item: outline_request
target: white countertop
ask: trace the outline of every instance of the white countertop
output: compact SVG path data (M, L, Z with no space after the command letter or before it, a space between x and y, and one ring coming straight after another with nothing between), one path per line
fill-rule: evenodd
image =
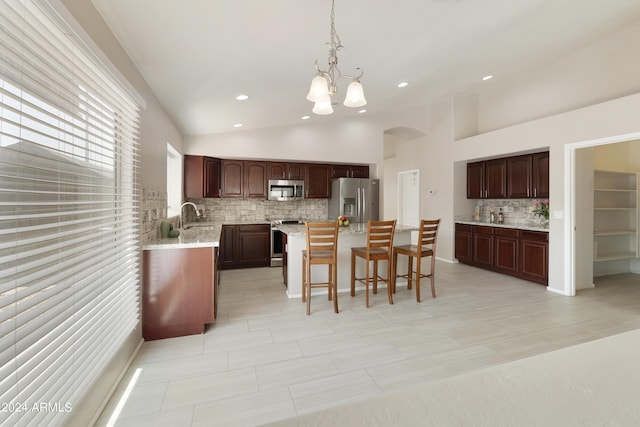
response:
M176 238L159 238L152 241L142 247L143 250L166 249L191 248L208 247L218 247L219 245L221 230L221 226L210 223L197 223L191 224L189 223L184 225L188 228L179 230L181 235Z
M455 223L471 225L491 226L493 227L508 228L535 231L548 232L548 226L546 226L537 222L519 223L510 223L500 224L492 223L484 221L466 220L456 220Z

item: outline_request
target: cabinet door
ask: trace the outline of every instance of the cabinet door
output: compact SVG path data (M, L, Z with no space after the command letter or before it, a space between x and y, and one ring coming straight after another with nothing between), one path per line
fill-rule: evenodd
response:
M267 162L245 161L244 164L244 182L245 186L244 193L244 198L254 198L267 199Z
M492 268L494 263L494 242L493 227L476 226L473 235L473 263L485 268Z
M355 178L369 178L369 166L355 165L353 166L352 167L352 177Z
M485 161L485 198L506 198L506 159L502 159L497 159Z
M235 252L236 242L237 226L233 225L223 225L221 230L218 265L220 269L231 268L234 266L237 257Z
M549 198L549 152L544 152L542 153L537 153L532 155L532 187L533 193L531 197L538 198Z
M229 160L221 160L221 197L238 198L244 197L244 184L243 161Z
M307 164L305 184L306 198L330 198L330 182L331 166L324 164Z
M526 198L533 197L533 192L531 191L532 173L532 155L522 155L524 156L519 156L507 158L507 198Z
M268 179L287 179L287 164L283 162L269 162L268 169Z
M269 225L239 225L238 230L237 251L238 257L237 261L239 266L248 267L269 266L270 258L270 229Z
M333 179L345 177L351 177L351 166L347 165L333 164L331 170L332 168L331 175L331 179Z
M477 199L484 198L485 194L484 189L484 166L485 162L474 162L467 164L467 198L472 199Z
M517 275L519 266L518 263L518 257L519 251L518 244L519 230L511 229L495 228L495 241L494 264L495 270L507 274Z
M548 280L548 233L528 231L522 231L522 235L520 241L520 251L519 276L524 279L547 285Z
M204 177L205 169L203 165L204 161L204 156L199 156L185 155L183 161L183 182L185 198L202 198L204 195Z
M220 160L206 157L204 161L204 198L216 198L220 197Z
M461 224L456 224L455 235L455 257L459 262L464 263L468 263L472 262L472 251L473 235L472 233L473 229L471 225Z
M288 173L288 179L297 180L304 180L305 176L306 164L302 163L290 163L287 165Z

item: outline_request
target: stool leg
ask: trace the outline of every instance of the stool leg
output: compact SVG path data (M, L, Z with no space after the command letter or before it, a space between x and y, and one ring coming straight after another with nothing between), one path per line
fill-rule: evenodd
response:
M393 304L391 277L392 271L392 265L391 260L390 258L387 262L387 278L386 282L387 284L387 288L388 300L389 304Z
M332 282L331 286L333 289L333 295L334 311L335 313L339 313L338 306L338 302L337 281L337 264L336 266L332 266Z
M416 274L415 278L416 282L416 299L419 304L421 301L420 294L420 290L421 268L421 261L420 252L418 252L418 256L416 258Z
M303 254L302 259L302 295L301 299L303 303L306 302L306 258Z
M373 294L377 294L378 289L377 284L378 286L378 262L379 261L375 260L373 262L374 267L373 278Z
M307 296L306 300L307 304L307 315L310 315L310 311L311 291L311 266L310 259L307 263L306 275L307 277L306 290Z
M355 295L355 253L352 249L351 256L351 274L350 293L353 298Z
M332 299L332 294L333 288L332 290L331 282L333 275L333 265L331 264L327 264L328 266L328 285L327 289L328 295L328 300L331 301Z
M434 298L436 297L435 288L435 257L433 254L431 257L431 262L430 277L431 287L432 297Z
M366 296L365 300L366 306L366 308L369 308L369 281L370 261L366 259L366 274L365 278Z
M392 292L394 293L396 292L397 264L398 254L396 250L394 248L393 252L392 273Z

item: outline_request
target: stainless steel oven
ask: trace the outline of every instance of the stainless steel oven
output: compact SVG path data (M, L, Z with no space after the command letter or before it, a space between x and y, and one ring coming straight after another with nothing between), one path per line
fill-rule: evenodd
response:
M283 253L284 249L283 244L283 236L282 231L278 229L278 226L282 224L299 224L302 222L298 220L271 220L271 234L270 253L271 259L270 263L271 267L278 267L283 265Z

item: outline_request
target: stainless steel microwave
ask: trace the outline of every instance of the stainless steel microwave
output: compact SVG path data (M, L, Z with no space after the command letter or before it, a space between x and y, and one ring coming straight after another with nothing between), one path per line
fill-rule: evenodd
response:
M283 201L296 200L300 200L304 199L304 181L300 180L269 180L268 189L268 199L271 200Z

